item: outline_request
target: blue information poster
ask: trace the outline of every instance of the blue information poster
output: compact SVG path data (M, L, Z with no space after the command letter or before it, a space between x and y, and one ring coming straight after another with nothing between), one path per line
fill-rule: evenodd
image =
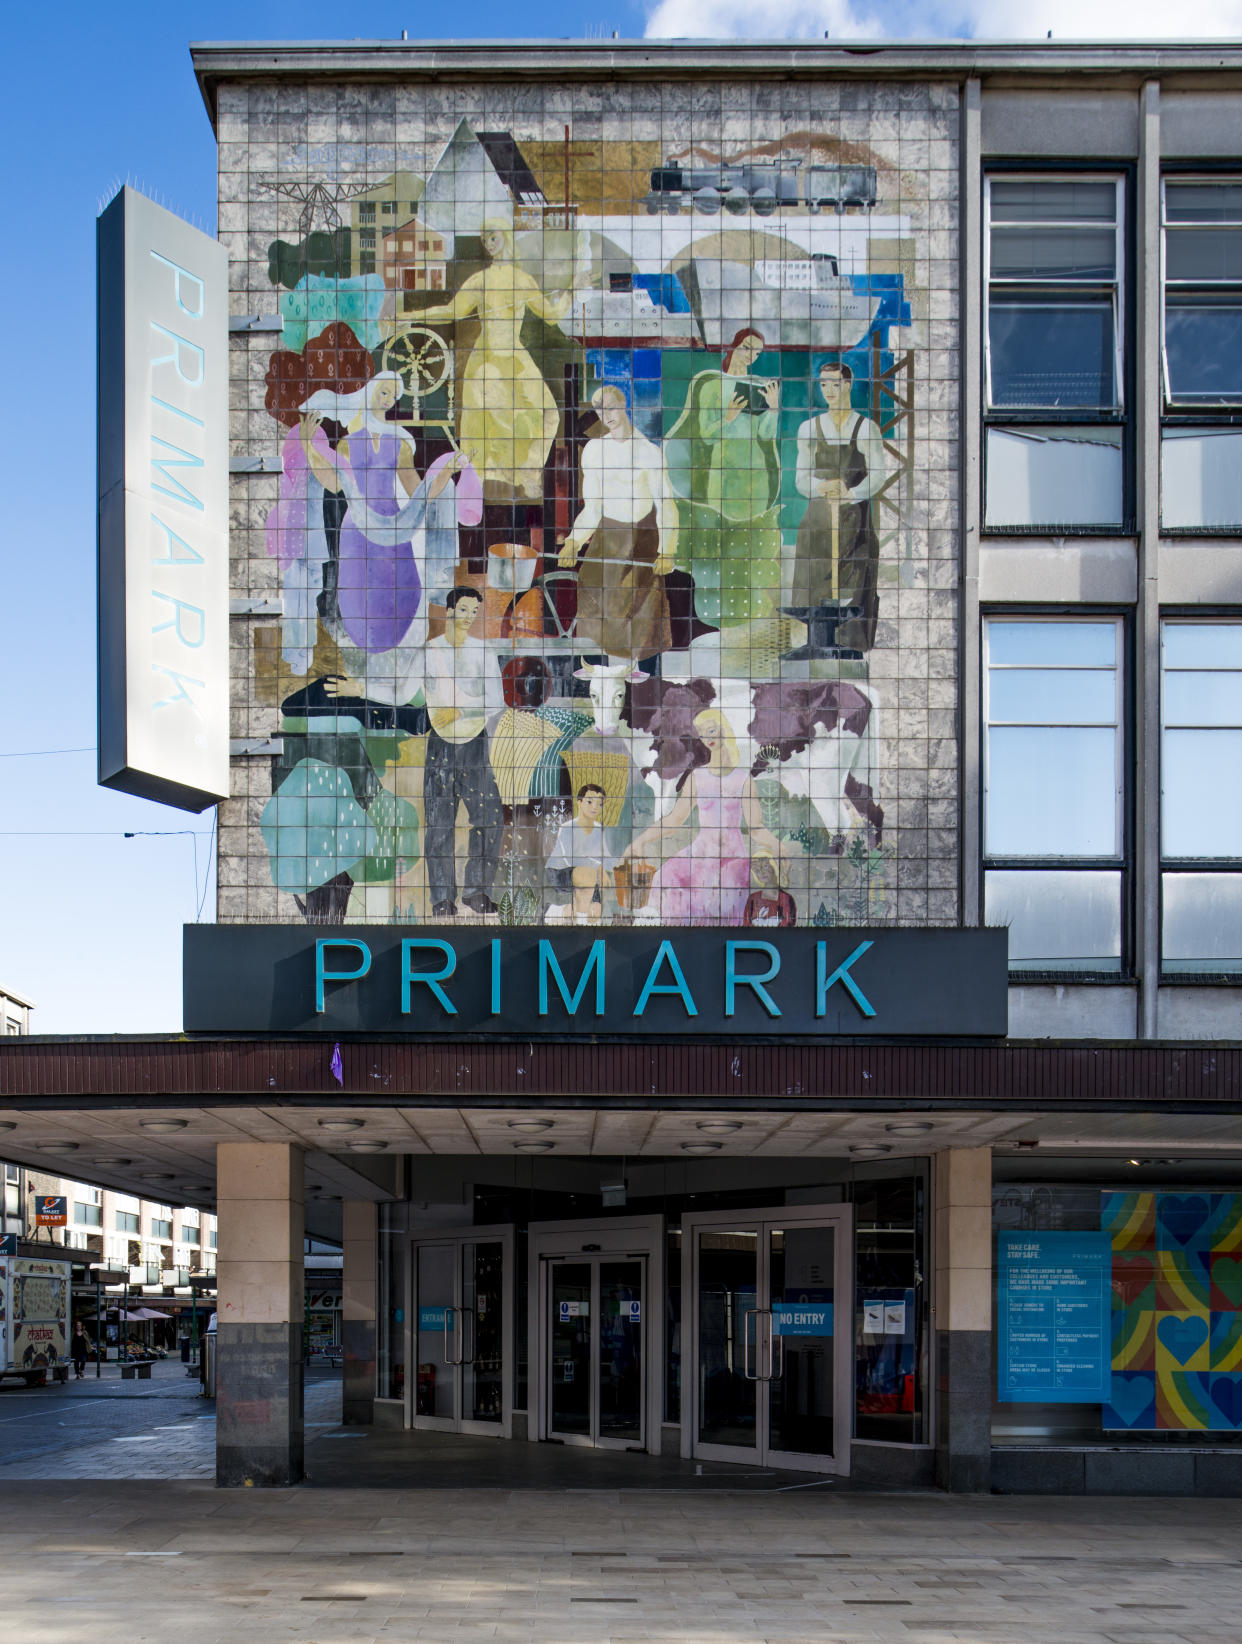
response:
M1107 1232L1002 1233L998 1237L998 1399L1003 1402L1074 1403L1107 1403L1111 1393L1111 1238Z

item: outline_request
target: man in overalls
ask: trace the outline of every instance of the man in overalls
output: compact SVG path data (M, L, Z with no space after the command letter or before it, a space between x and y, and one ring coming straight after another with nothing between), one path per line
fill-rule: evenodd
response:
M809 502L797 534L790 613L808 624L808 644L789 654L794 659L820 657L858 658L874 644L877 614L878 539L872 519L871 501L888 477L891 468L878 424L852 406L852 372L844 362L828 361L821 365L817 381L827 410L802 422L797 435L796 486Z

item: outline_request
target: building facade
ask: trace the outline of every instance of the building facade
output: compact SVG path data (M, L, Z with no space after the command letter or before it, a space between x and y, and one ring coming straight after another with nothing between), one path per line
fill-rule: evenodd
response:
M230 268L232 793L220 807L217 925L187 932L186 1041L83 1052L31 1040L0 1058L16 1156L102 1104L137 1161L152 1117L186 1115L186 1133L159 1145L214 1179L220 1226L220 1482L299 1477L303 1232L339 1237L347 1420L963 1489L1242 1491L1242 1032L1242 808L1234 798L1242 731L1242 59L1236 47L434 44L195 46L195 70L219 142L219 233Z

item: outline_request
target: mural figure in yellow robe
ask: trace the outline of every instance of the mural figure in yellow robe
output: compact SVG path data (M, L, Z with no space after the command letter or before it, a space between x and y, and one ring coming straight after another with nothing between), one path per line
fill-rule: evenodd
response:
M558 412L551 391L521 339L522 326L528 312L556 326L569 311L570 293L545 294L533 277L515 263L512 231L501 221L491 219L482 225L482 242L490 264L468 278L450 302L419 311L420 322L447 326L476 316L480 330L462 372L460 406L460 446L481 477L485 497L492 500L542 500L542 473L557 430Z

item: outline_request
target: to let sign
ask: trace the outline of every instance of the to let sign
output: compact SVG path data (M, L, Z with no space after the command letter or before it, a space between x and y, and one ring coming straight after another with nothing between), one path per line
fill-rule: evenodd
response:
M35 1221L37 1226L62 1226L67 1224L67 1200L65 1196L56 1196L43 1195L35 1197Z

